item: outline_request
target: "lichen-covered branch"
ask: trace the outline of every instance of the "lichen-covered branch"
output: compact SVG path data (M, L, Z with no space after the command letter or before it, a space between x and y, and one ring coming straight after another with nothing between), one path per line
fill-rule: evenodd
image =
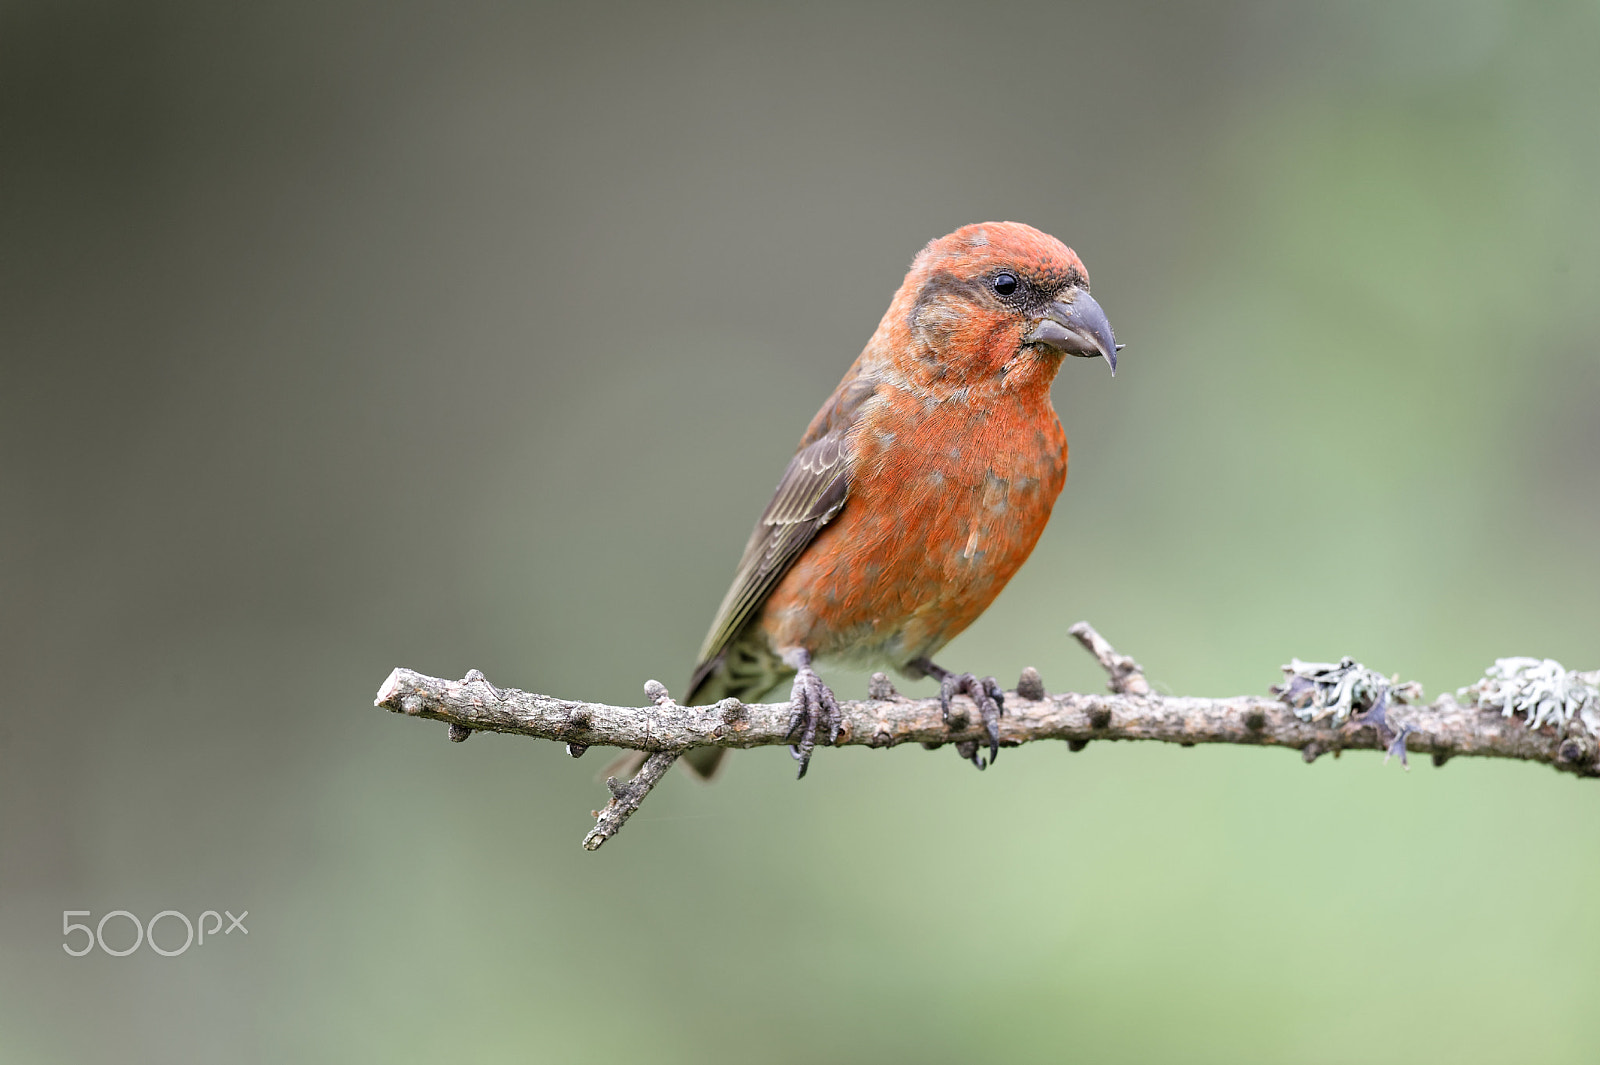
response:
M1188 745L1214 743L1294 748L1309 762L1324 753L1356 748L1431 755L1437 766L1454 757L1493 757L1535 762L1582 776L1600 776L1600 744L1590 724L1600 703L1596 674L1567 673L1547 660L1503 659L1485 681L1462 691L1466 704L1449 695L1420 706L1418 686L1391 681L1353 662L1292 664L1277 696L1205 698L1153 694L1134 660L1119 654L1087 623L1072 631L1108 671L1114 691L1105 694L1047 693L1036 671L1026 670L1016 691L1006 692L999 740L1008 747L1041 740L1060 740L1079 750L1092 741L1150 740ZM748 704L731 698L710 706L681 707L653 680L647 687L650 706L622 707L497 688L475 669L459 682L437 678L397 668L378 692L376 705L402 714L445 722L454 741L478 731L512 733L565 743L573 756L600 745L673 756L649 758L638 777L612 786L613 798L584 844L592 850L616 832L683 750L697 746L749 747L790 744L792 715L788 703ZM900 696L882 675L875 676L866 700L841 703L843 721L836 745L880 747L987 742L982 721L966 697L957 697L947 722L937 698L915 700Z

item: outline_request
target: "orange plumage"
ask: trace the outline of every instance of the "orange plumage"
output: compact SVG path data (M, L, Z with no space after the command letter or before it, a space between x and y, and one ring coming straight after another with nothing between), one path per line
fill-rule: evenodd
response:
M751 541L703 648L687 701L700 704L725 697L758 698L792 674L802 776L816 735L837 730L836 702L811 667L820 658L862 666L888 665L912 676L932 675L941 680L944 700L960 690L973 696L991 730L990 762L997 752L998 686L936 667L930 657L980 615L1032 552L1066 479L1067 440L1051 403L1050 388L1064 355L1104 356L1115 371L1115 341L1077 255L1054 238L1026 225L1007 222L968 226L929 244L918 256L871 340L809 427ZM691 752L690 765L709 773L721 750Z

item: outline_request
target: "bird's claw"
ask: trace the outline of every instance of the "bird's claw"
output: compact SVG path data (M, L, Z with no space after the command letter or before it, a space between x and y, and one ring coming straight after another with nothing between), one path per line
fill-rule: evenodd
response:
M999 744L999 720L1003 715L1003 691L995 677L978 678L973 673L955 674L946 673L940 681L940 699L944 722L949 725L951 700L955 694L967 694L978 708L989 742L989 754L986 762L979 757L977 745L958 745L958 751L981 771L997 759Z
M812 751L817 741L819 731L825 730L829 746L837 742L842 722L842 713L834 694L821 680L817 673L808 666L797 671L790 697L792 713L788 737L798 741L790 746L790 753L799 763L798 780L806 775Z

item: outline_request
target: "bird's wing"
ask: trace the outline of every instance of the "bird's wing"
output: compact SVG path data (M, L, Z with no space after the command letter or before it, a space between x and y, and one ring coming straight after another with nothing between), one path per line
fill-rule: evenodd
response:
M877 380L860 372L858 362L813 421L750 537L734 578L706 637L690 686L690 698L716 666L721 655L761 607L768 595L820 530L841 511L849 495L854 457L848 433L860 416L862 406L876 392Z

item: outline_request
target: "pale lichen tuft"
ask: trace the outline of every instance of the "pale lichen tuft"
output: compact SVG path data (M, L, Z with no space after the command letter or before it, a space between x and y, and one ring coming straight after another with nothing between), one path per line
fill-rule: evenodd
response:
M1270 690L1293 709L1302 721L1318 721L1330 718L1338 726L1353 716L1383 705L1387 699L1401 704L1420 699L1423 693L1420 685L1415 682L1399 683L1398 676L1390 678L1366 667L1349 657L1343 657L1339 663L1304 662L1296 658L1283 667L1285 681Z
M1564 725L1576 719L1592 735L1600 735L1600 671L1584 673L1566 670L1557 660L1526 657L1499 658L1475 684L1459 690L1458 694L1482 709L1499 709L1505 718L1521 712L1529 728L1538 728L1547 723Z

